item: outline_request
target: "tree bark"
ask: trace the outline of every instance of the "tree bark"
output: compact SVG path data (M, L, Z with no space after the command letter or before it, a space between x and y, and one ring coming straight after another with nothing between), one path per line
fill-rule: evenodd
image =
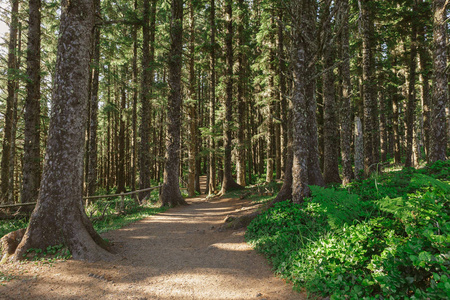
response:
M335 183L341 183L338 163L339 147L338 122L336 112L335 80L333 64L334 66L334 59L333 54L334 50L332 46L328 45L324 50L323 57L324 69L323 78L324 126L324 162L323 177L326 184ZM331 28L332 24L330 22L325 25L324 35L329 39L331 35ZM329 11L330 7L325 7L325 11ZM327 18L329 13L326 12Z
M228 190L243 188L235 182L232 176L231 161L232 140L231 133L233 122L232 114L233 110L232 108L233 96L233 47L232 43L233 37L232 0L225 0L226 27L227 29L225 37L226 59L227 70L226 71L226 94L224 103L225 119L223 123L224 139L224 165L222 186L221 193L223 196Z
M150 0L144 0L143 5L143 39L142 62L141 102L140 146L139 159L139 188L144 189L150 187L150 182L151 176L150 171L151 167L150 160L150 129L151 105L150 100L152 96L152 91L154 68L153 64L154 60L155 23L156 21L156 4L157 0L152 0L151 12L150 9ZM143 192L139 194L139 200L141 201L149 195L149 192Z
M137 26L134 26L132 30L133 46L132 74L133 90L133 96L132 119L132 157L131 176L131 190L135 192L136 188L137 162L137 149L138 145L137 138L137 124L138 120L137 116L138 96L138 68L137 63L138 49L137 30ZM137 0L134 0L134 7L136 11L138 9L138 5ZM134 194L135 200L138 204L140 198Z
M197 115L196 104L197 102L195 76L195 28L194 5L192 1L189 3L190 9L190 21L189 62L189 94L188 111L189 133L188 168L189 166L188 177L188 197L195 197L196 168L197 156Z
M27 91L25 102L24 123L25 123L24 136L23 177L21 201L23 203L36 201L38 196L41 173L40 160L40 68L40 41L41 29L40 31L41 17L40 10L41 4L40 0L29 0L29 22L27 52L27 77L28 79L26 87Z
M371 15L371 4L369 0L361 0L361 18L363 46L362 45L363 57L363 90L364 112L364 117L363 121L364 127L364 173L367 177L374 169L372 165L376 163L375 158L375 151L379 151L376 147L376 132L374 115L374 111L376 108L376 103L374 95L374 82L373 78L374 68L372 43L373 41L373 21Z
M405 167L414 167L413 154L413 145L415 116L416 100L415 83L416 85L416 69L417 61L416 63L417 49L417 38L416 21L411 19L411 39L409 63L408 98L407 108L406 115L406 142L407 140L405 163ZM413 7L413 14L415 17L416 8L416 4Z
M126 98L126 88L125 84L127 81L126 76L128 69L126 65L122 65L122 83L120 89L120 106L118 114L119 120L119 133L118 138L119 142L118 147L118 161L117 184L118 184L116 192L119 193L125 192L126 170L126 162L125 139L126 141L125 132L125 120Z
M299 21L294 24L293 29L294 33L293 62L293 74L294 84L292 96L293 112L293 163L292 174L293 178L292 187L292 199L294 203L301 203L305 197L309 197L311 192L308 185L313 184L323 184L318 161L317 138L316 101L314 93L315 86L314 81L310 79L315 74L314 61L314 53L316 49L315 38L315 28L316 2L309 0L296 1L292 15L299 17Z
M15 163L11 159L10 155L12 150L11 147L13 128L14 117L13 114L16 89L17 61L16 54L18 27L19 25L18 20L19 0L12 0L11 5L11 17L9 41L8 45L7 80L7 87L6 110L4 114L4 133L2 147L2 154L0 178L1 179L0 194L0 203L8 200L8 194L13 187L11 186L9 181L11 164Z
M216 72L215 67L216 63L216 56L215 51L216 45L215 34L216 36L215 15L215 0L211 0L210 15L210 23L211 31L210 36L211 40L210 49L210 95L209 118L209 128L210 132L209 143L209 181L208 192L210 195L214 193L216 188L216 168L215 145L215 112L216 100L215 96L216 80Z
M429 161L430 149L431 126L430 122L431 118L431 102L429 81L430 77L430 65L431 61L429 53L428 46L425 41L425 28L421 27L418 34L419 42L420 75L421 85L422 86L421 93L421 97L423 116L423 135L422 133L423 138L425 154L428 162Z
M99 74L100 46L100 27L96 25L94 35L93 52L92 65L93 63L91 90L90 100L89 119L90 124L89 128L88 157L89 164L88 165L87 187L88 195L94 195L96 191L97 187L97 149L98 109ZM100 6L100 0L95 0L94 2L96 13L99 17L101 15Z
M246 115L246 102L244 90L244 86L246 81L244 63L245 57L244 46L245 48L244 25L244 20L247 7L243 0L239 0L238 5L239 5L238 28L238 50L239 48L238 57L238 73L239 79L237 85L238 118L240 120L237 137L238 141L237 150L237 164L236 168L237 172L237 183L242 186L246 186L246 166L245 155L246 157L245 148L245 128L246 122L244 122Z
M351 153L352 133L352 125L351 102L350 96L351 94L350 60L349 39L349 9L348 0L343 0L341 3L341 16L340 20L342 28L341 35L341 58L342 62L340 66L340 70L342 81L342 96L339 110L340 124L341 128L340 133L342 164L342 183L345 185L351 182L354 178L354 173L352 167Z
M448 100L448 87L446 70L447 62L446 39L446 32L447 28L446 17L446 0L433 0L433 43L434 45L433 60L434 71L433 76L433 99L431 125L432 129L431 142L430 161L434 162L438 160L446 160L447 135L446 132L446 114L445 110Z
M74 259L93 261L101 259L110 259L114 257L106 250L107 244L95 231L85 213L82 202L83 188L83 165L84 145L87 111L90 51L94 22L94 9L92 0L76 0L68 1L64 0L61 5L61 15L60 36L58 44L55 84L52 100L51 118L44 171L37 205L32 215L25 235L15 253L15 259L22 259L30 248L44 249L49 246L59 244L65 244L71 252Z
M161 201L164 206L174 206L187 204L181 195L179 187L180 145L181 113L182 100L181 93L181 75L182 57L183 35L183 0L172 0L171 13L172 11L170 32L171 44L168 62L169 73L168 82L170 89L168 100L167 125L166 150L164 174L164 182L161 191Z

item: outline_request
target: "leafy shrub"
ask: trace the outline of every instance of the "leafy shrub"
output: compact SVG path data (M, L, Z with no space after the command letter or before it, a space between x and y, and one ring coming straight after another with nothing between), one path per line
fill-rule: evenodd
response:
M311 187L313 196L302 204L280 203L253 221L248 228L246 236L247 240L255 245L256 249L266 254L277 272L294 283L295 289L305 288L311 293L338 299L450 299L450 185L442 180L448 180L448 162L429 165L423 170L406 169L396 172L375 176L367 180L354 183L348 190Z

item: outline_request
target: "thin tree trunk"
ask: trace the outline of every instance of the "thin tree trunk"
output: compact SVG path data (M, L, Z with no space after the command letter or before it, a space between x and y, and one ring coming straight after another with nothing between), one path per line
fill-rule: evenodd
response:
M14 118L13 114L16 89L16 85L17 61L16 55L17 49L18 20L19 0L12 0L11 5L11 18L8 48L7 77L8 75L7 84L6 113L4 113L4 133L2 147L1 174L0 198L0 202L7 201L9 190L13 188L9 184L10 167L14 162L10 160L12 136Z
M150 12L150 0L144 0L143 21L143 39L142 62L142 71L141 96L141 113L140 136L139 171L139 188L144 189L150 187L150 181L151 177L150 170L150 129L151 105L150 100L152 96L153 72L155 31L156 13L156 4L157 0L152 0L152 6ZM139 194L139 200L141 201L149 195L148 191Z
M100 26L95 28L93 48L94 55L92 61L93 65L92 74L91 93L90 98L89 120L90 124L89 128L88 155L88 176L87 180L88 188L87 186L88 195L94 195L97 188L97 136L98 120L97 122L98 114L98 101L99 79L100 44ZM97 15L100 15L100 0L95 0L94 3Z
M125 192L125 182L126 178L125 171L126 173L125 167L126 163L125 152L125 121L126 97L126 88L125 84L127 81L126 76L128 67L124 64L122 74L122 85L120 88L120 97L121 99L119 113L119 133L118 138L119 142L118 149L118 169L117 178L118 178L117 182L118 184L116 193L120 193Z
M39 186L41 174L40 169L40 38L41 32L40 28L41 22L41 17L40 10L41 4L40 0L29 0L29 21L27 55L27 76L28 80L26 85L27 93L25 101L24 121L25 125L24 134L23 178L21 197L21 202L23 203L36 201L38 196Z
M399 98L398 100L399 96L396 92L393 96L393 103L392 101L393 109L393 123L394 145L394 162L397 166L401 164L401 146L399 126L399 102L398 104Z
M416 77L416 65L417 47L416 45L417 41L416 24L414 20L412 20L411 29L411 37L409 69L408 101L407 105L406 118L406 138L407 142L406 151L405 167L414 167L413 159L413 151L414 125L415 121L414 119L416 104L416 95L415 91ZM416 4L413 7L413 13L416 12Z
M330 45L324 50L323 59L324 64L323 83L324 121L324 167L323 176L326 184L335 183L341 183L339 172L338 159L339 151L338 118L337 120L336 110L335 79L333 67L334 63L334 59L332 53L334 50ZM324 33L328 38L331 34L331 23L325 26L327 32ZM328 12L329 7L325 8Z
M245 5L244 0L239 0L239 8L240 12L238 20L238 42L239 46L238 59L238 75L239 77L237 85L238 116L239 121L240 119L237 137L238 138L237 153L237 183L242 186L246 186L246 182L245 141L245 128L246 122L244 122L246 115L246 106L244 89L244 85L246 81L245 75L244 61L245 57L244 48L245 44L244 39L244 17L245 19L244 13L247 8Z
M377 149L374 149L375 144L375 135L376 129L374 125L375 122L374 117L375 102L374 97L373 62L373 52L372 48L373 36L373 23L371 15L371 10L370 8L371 4L369 0L361 0L361 18L363 45L363 89L364 113L364 172L367 177L373 170L373 164L376 163L374 154Z
M223 123L224 137L224 162L223 177L221 193L223 196L228 190L243 188L235 182L232 176L231 161L232 140L231 133L233 122L232 114L233 110L232 108L233 88L233 43L232 45L233 37L232 0L226 0L225 5L225 12L227 21L226 24L225 46L226 52L226 93L224 105L225 115L225 119Z
M430 75L430 57L428 53L428 46L425 41L425 28L421 27L419 34L419 48L420 70L420 79L422 84L421 95L422 106L423 116L423 133L422 133L424 145L425 154L428 162L429 161L430 149L431 126L430 122L431 118L431 102L429 81Z
M132 156L131 179L131 190L134 191L136 190L137 160L137 149L138 145L137 136L137 116L138 94L138 72L137 59L138 51L137 30L136 26L132 28L133 46L133 54L132 69L133 95L132 120ZM138 9L138 5L137 0L135 0L134 5L136 11ZM135 194L135 200L139 203L138 198Z
M364 148L363 131L361 119L357 116L355 118L355 169L356 177L357 179L361 179L363 174L364 168Z
M215 145L215 111L216 101L215 97L216 79L215 63L216 61L215 52L216 44L215 37L216 33L215 18L215 0L211 0L210 15L211 38L210 53L210 106L209 127L210 131L209 146L209 183L208 190L209 194L214 194L216 187L216 168Z
M189 141L188 162L189 167L188 178L188 197L195 197L195 185L197 153L197 114L196 107L197 97L196 93L195 72L195 28L194 5L192 1L189 3L190 9L190 21L189 62L189 91L188 114L189 129L190 137Z

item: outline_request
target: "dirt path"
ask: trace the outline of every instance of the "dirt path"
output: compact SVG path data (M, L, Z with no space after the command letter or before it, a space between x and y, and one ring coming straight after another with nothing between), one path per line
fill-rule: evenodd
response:
M0 287L0 299L210 299L305 299L304 295L293 292L291 287L272 274L271 269L265 259L244 242L244 231L225 231L221 232L217 230L227 215L241 209L243 200L231 199L217 199L211 200L202 197L188 200L190 205L171 209L163 213L145 219L118 230L109 232L103 235L114 243L114 247L121 259L108 263L104 262L90 263L73 261L59 262L51 266L33 262L14 266L10 265L0 266L0 272L7 272L14 268L18 278Z

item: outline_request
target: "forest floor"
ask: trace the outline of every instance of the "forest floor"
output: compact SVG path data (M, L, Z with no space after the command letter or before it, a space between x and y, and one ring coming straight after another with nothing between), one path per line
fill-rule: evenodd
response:
M173 208L129 225L118 230L107 232L101 236L111 241L118 257L117 261L89 263L71 260L50 262L40 261L0 265L0 273L12 279L0 285L0 299L210 299L306 299L305 295L294 292L291 285L274 276L270 266L264 257L253 250L244 240L244 230L220 230L227 216L245 211L254 207L250 200L241 200L233 198L210 198L202 197L186 199L190 205Z

